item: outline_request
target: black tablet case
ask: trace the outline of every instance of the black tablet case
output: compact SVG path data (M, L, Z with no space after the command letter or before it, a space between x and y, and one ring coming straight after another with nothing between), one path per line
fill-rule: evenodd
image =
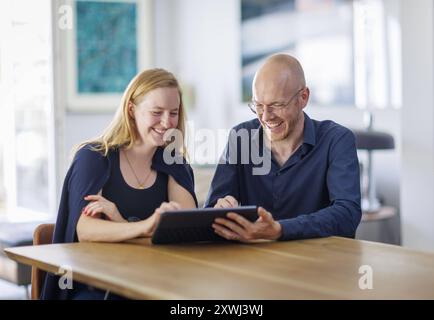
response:
M252 222L256 221L258 218L256 206L242 206L244 207L228 208L223 209L217 208L196 209L177 211L171 211L163 213L158 224L151 240L153 244L169 244L195 242L204 242L227 241L227 240L217 235L212 227L214 220L218 217L224 218L228 212L235 212Z

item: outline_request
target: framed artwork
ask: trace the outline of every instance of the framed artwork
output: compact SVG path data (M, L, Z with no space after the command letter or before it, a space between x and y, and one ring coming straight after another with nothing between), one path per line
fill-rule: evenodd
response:
M66 106L69 111L84 112L111 112L118 107L123 92L130 81L138 72L152 66L152 23L151 0L100 1L76 0L69 2L73 12L74 22L72 30L68 31L65 41L66 54Z
M353 2L349 0L241 0L241 34L242 102L250 101L252 97L251 87L255 72L268 56L277 53L291 54L299 59L305 71L307 83L311 90L310 102L314 105L321 106L347 106L354 105L354 79L353 30Z

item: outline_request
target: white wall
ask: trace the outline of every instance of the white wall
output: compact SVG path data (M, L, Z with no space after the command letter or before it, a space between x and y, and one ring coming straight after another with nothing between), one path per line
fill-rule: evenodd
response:
M433 48L434 40L434 2L430 0L421 0L417 1L402 1L402 16L403 98L402 121L402 170L401 199L403 238L403 245L419 249L426 249L434 251L434 106L434 52Z
M201 126L211 128L225 128L232 118L231 111L233 107L237 107L239 96L239 83L238 79L239 61L238 47L239 41L239 1L227 0L184 0L175 2L175 27L174 31L175 41L174 70L184 82L193 86L196 93L195 99L196 103L193 119Z

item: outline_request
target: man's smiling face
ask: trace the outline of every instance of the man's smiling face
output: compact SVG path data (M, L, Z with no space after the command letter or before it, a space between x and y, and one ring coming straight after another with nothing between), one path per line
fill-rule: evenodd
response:
M260 122L268 139L275 142L287 139L294 130L297 124L303 119L302 115L302 111L307 102L308 93L292 75L286 71L278 70L272 65L258 72L253 83L253 100L257 106L257 115Z

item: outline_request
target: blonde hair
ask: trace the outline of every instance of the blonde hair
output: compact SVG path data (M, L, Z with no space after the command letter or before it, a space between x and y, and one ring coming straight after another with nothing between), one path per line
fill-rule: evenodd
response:
M129 102L137 105L144 96L151 91L158 88L177 88L179 93L180 102L179 109L178 124L176 128L182 133L182 139L179 152L184 156L186 153L184 140L185 134L185 113L183 104L181 88L177 80L173 74L163 69L156 68L143 71L134 77L129 84L123 94L120 105L111 123L100 136L95 139L84 142L79 145L77 149L78 150L86 145L91 145L92 150L97 151L106 156L110 150L122 147L131 148L139 138L139 134L134 120L129 113Z

